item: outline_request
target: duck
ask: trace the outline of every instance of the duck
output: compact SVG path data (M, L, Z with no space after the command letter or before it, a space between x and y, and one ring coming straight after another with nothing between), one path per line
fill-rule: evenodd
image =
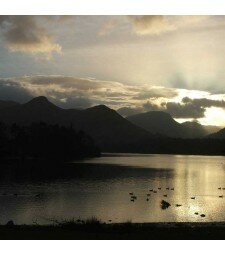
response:
M130 192L129 195L133 195L133 192Z
M161 207L163 210L168 208L168 207L172 205L168 202L164 200L162 200L161 203Z
M148 190L151 192L153 192L153 189Z
M196 212L195 211L195 215L198 215L200 213Z
M134 199L129 200L132 202L134 202Z
M204 214L199 215L202 217L203 217L207 216Z
M149 198L147 198L146 201L149 201Z
M158 192L154 190L153 192L156 193Z
M162 195L165 197L167 197L167 194L164 194L166 195Z
M195 199L195 197L191 197L191 199Z
M166 190L169 190L169 187L167 187Z
M217 189L221 190L221 187L220 187Z
M147 196L149 197L151 194L148 193Z
M40 198L41 197L41 193L35 195L36 198Z
M183 206L180 204L176 204L176 208L177 207Z
M174 190L174 188L171 188L171 190Z
M161 190L161 187L158 187L158 190Z
M219 198L223 198L223 195L220 195Z

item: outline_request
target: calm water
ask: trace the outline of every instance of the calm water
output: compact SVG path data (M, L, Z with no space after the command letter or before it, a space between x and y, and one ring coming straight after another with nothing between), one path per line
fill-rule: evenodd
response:
M74 162L71 168L82 173L79 177L75 176L68 178L56 178L49 180L14 180L10 178L0 180L0 225L11 219L18 224L35 222L43 224L50 223L49 219L84 219L95 216L104 221L121 222L129 220L133 222L190 221L225 221L225 198L219 198L220 194L225 196L225 190L219 190L218 187L225 187L225 157L217 156L195 156L161 155L119 154L105 154L104 157ZM162 211L160 204L162 198L172 205L167 209ZM136 202L131 202L129 192L133 192L137 197ZM203 213L207 216L202 218L194 212ZM149 192L150 188L158 191L156 193ZM147 193L151 194L147 202ZM181 204L181 207L176 207L175 204ZM167 187L175 189L167 191ZM194 195L195 199L191 199Z

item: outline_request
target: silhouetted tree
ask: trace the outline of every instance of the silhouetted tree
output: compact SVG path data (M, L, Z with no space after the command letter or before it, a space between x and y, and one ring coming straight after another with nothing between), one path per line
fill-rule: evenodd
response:
M51 125L44 123L34 123L28 126L20 126L16 124L9 126L0 123L0 157L17 158L25 159L26 158L37 158L65 160L78 158L98 156L100 155L100 151L91 137L84 132L74 130L72 125L66 127L58 125ZM198 139L186 139L162 137L158 137L145 139L141 139L137 141L130 141L118 143L115 145L109 141L108 151L115 152L127 152L150 153L183 154L221 155L225 155L225 139L206 138Z
M7 149L8 144L9 140L7 133L7 129L5 124L4 126L4 124L0 122L0 158L3 157L8 154Z
M14 124L8 128L9 135L7 136L6 128L2 123L0 126L0 152L3 157L3 151L5 152L4 154L10 157L19 157L23 159L27 157L38 158L52 158L62 160L66 160L74 158L88 157L95 156L99 156L100 152L93 140L93 139L81 131L77 132L71 127L65 127L57 125L48 125L45 123L34 123L29 126L21 126Z

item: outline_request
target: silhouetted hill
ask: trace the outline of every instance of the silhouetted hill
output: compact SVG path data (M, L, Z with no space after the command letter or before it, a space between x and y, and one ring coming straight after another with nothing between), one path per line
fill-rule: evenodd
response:
M171 137L186 137L186 134L184 134L184 130L181 124L180 124L173 119L170 114L160 111L152 111L144 113L143 113L130 116L126 118L128 120L134 124L141 127L154 134L160 134L165 135Z
M206 125L203 126L207 132L208 135L214 133L215 133L222 129L222 127L220 126Z
M215 133L208 135L207 138L214 139L225 139L225 128L222 129Z
M187 135L187 137L194 138L200 138L216 132L220 130L222 128L218 126L206 125L202 125L199 123L195 121L186 121L188 122L184 122L180 124L187 129L185 131Z
M149 111L151 112L142 113L130 116L129 115L126 119L128 120L134 124L141 127L150 132L154 134L159 134L164 135L169 137L180 138L198 138L203 137L209 134L209 127L208 129L204 126L195 121L191 122L178 123L178 122L173 119L171 115L165 112L161 111Z
M74 114L80 110L66 110L59 107L50 102L46 97L41 96L35 98L24 104L16 105L10 108L0 109L0 120L8 124L12 124L14 123L22 125L28 125L35 122L44 122L50 124L54 124L69 125Z
M0 109L0 121L10 124L16 123L22 125L28 125L35 122L44 122L48 124L56 124L68 126L72 125L75 130L82 130L93 137L97 144L101 146L102 149L109 149L127 146L143 139L151 137L153 136L143 129L134 125L120 115L115 111L103 105L93 107L83 110L69 109L69 110L60 108L49 102L47 98L43 97L37 97L26 103L21 105L17 105L9 108Z
M113 144L119 144L130 143L152 136L148 132L134 125L122 117L115 111L105 106L100 105L84 110L81 117L80 122L82 124L79 128L84 130L96 139L102 143L100 144L108 145L108 143Z
M200 137L204 137L204 136L209 134L207 130L206 130L204 126L199 123L195 121L189 121L181 123L182 126L184 130L184 132L187 138L188 137L195 138Z
M23 105L24 108L31 107L34 109L41 110L41 109L48 110L57 110L61 109L49 101L46 97L42 96L40 96L35 98L34 98L28 102L24 104Z

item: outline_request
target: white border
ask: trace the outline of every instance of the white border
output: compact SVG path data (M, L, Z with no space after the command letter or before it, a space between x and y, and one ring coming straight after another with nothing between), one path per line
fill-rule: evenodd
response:
M0 15L11 15L72 15L133 15L153 14L170 15L210 15L214 14L221 15L225 15L225 0L79 0L14 0L2 0L0 8ZM198 242L194 241L129 241L122 242L116 241L64 241L0 241L2 254L6 255L11 254L22 255L59 254L102 254L106 255L127 254L131 255L135 254L171 254L176 255L205 254L203 255L218 253L224 249L223 241L216 242L214 241L202 241Z
M68 14L73 15L77 14L82 15L111 15L152 14L191 15L204 15L218 14L222 15L225 14L225 0L78 0L9 0L1 0L0 14L17 14L24 15L22 14L37 15L62 15Z
M1 241L1 248L2 254L6 255L10 254L23 255L30 255L51 254L55 255L70 254L106 255L129 254L127 255L147 254L151 254L156 255L160 254L177 255L204 254L205 255L217 253L221 253L224 248L223 241Z

